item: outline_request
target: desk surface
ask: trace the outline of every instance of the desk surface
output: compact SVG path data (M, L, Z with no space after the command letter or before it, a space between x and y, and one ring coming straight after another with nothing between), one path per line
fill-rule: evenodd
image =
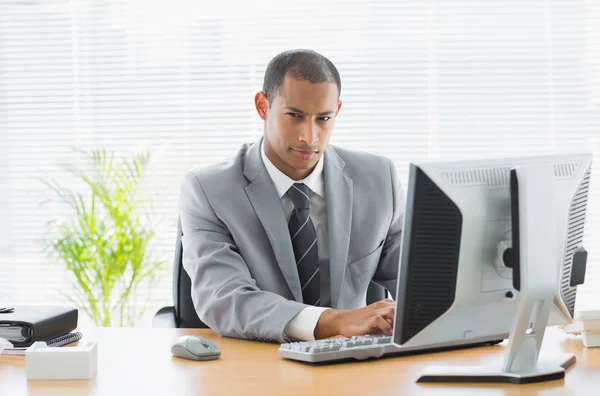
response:
M550 328L546 334L543 350L572 352L577 356L577 362L566 374L565 379L538 384L523 385L484 384L480 385L418 384L415 381L424 365L434 361L438 364L477 364L493 362L501 363L504 346L482 347L456 351L320 366L312 366L279 358L277 354L278 345L224 338L208 330L164 329L99 328L84 331L84 340L97 340L99 349L98 371L92 380L58 381L25 380L25 357L0 355L0 395L20 396L29 395L214 395L269 395L273 394L314 395L329 394L350 395L401 395L424 394L445 395L452 394L471 395L475 394L496 395L598 395L600 383L600 348L588 349L583 346L579 338L565 335L560 329ZM201 335L214 341L222 350L222 357L217 361L195 362L172 357L170 353L170 343L183 334Z

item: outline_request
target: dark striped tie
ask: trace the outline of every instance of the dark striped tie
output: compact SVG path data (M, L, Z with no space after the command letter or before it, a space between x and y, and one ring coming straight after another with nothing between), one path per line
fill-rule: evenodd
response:
M320 302L320 284L318 255L316 231L309 215L310 204L308 187L302 183L296 183L289 189L287 193L292 200L294 207L289 220L288 226L290 233L302 290L303 302L309 305L318 305Z

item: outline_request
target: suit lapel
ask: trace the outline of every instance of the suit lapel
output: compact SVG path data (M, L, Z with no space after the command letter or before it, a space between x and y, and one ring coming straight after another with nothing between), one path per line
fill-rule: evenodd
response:
M330 146L325 153L324 174L325 186L326 192L330 246L331 301L333 309L337 307L345 274L350 238L352 218L353 196L353 183L351 179L342 172L345 165L343 161Z
M262 140L248 147L244 164L244 175L251 183L245 187L245 191L267 235L277 262L292 294L296 301L302 301L302 292L291 241L282 204L275 187L262 161L260 152Z

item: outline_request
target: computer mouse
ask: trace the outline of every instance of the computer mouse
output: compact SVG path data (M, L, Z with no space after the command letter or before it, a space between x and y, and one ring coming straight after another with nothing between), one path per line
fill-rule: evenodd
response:
M171 352L174 356L186 359L199 361L214 360L220 358L221 352L217 345L210 341L200 336L182 336L174 342L171 347Z

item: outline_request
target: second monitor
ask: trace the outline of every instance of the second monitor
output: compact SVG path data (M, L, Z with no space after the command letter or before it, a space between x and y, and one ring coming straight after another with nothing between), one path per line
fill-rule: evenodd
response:
M545 246L538 259L546 261L538 264L540 285L545 276L551 275L556 286L552 293L550 314L543 326L569 323L573 319L577 286L584 281L587 253L582 245L592 160L591 154L572 155L424 164L411 164L398 286L398 301L394 329L394 342L404 347L413 347L462 341L466 343L507 338L515 324L521 284L521 262L524 254L523 241L525 230L528 234L527 246ZM529 285L536 285L535 275L527 279ZM521 181L516 177L520 167ZM529 210L522 212L526 202Z

